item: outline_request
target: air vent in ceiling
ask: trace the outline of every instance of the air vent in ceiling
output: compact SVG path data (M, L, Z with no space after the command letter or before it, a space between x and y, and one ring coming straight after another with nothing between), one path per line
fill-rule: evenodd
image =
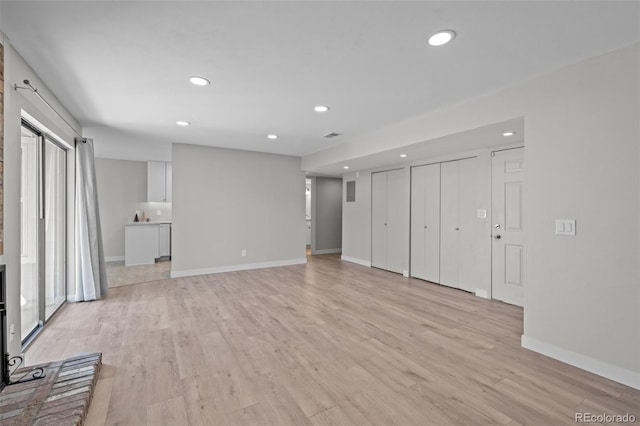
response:
M338 137L336 136L340 136L340 134L335 132L331 132L324 135L323 136L323 137L328 139Z

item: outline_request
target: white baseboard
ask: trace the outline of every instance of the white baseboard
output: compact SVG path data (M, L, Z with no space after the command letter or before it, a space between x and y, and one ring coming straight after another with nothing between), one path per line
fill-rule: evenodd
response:
M636 372L604 362L600 360L547 343L532 337L522 335L521 340L522 347L542 354L582 369L636 389L640 389L640 372Z
M303 264L307 263L306 257L299 259L293 259L278 261L264 262L248 264L231 265L225 266L199 269L189 270L171 271L171 278L176 278L200 275L239 271L246 270L267 268Z
M368 267L371 267L371 262L369 261L359 259L343 255L342 254L341 259L341 260L357 264Z
M126 257L122 256L111 256L109 257L105 257L105 262L115 262L124 261Z
M75 303L76 301L76 296L74 295L67 295L66 301L69 303Z
M329 254L341 253L343 249L339 248L335 248L333 249L325 249L312 251L312 255L316 255Z
M487 299L489 299L488 291L485 289L476 288L475 293L476 296L479 297Z

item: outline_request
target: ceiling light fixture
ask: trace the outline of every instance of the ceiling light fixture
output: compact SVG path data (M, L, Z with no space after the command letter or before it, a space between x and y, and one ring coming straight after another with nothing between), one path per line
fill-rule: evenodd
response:
M314 107L314 111L321 113L326 112L329 110L329 107L324 105L318 105Z
M203 77L197 76L193 76L189 78L189 80L193 85L200 86L206 86L211 84L211 82L207 79Z
M504 137L508 137L513 136L517 133L516 132L510 131L508 132L504 132L503 135Z
M279 137L275 134L270 134L266 136L268 137L266 138L273 140L277 139Z
M406 158L407 156L407 154L400 154L401 159L402 158Z
M442 30L430 36L428 41L429 45L436 47L445 45L452 41L456 36L455 31L451 30Z
M190 125L191 123L187 121L176 121L176 123L177 125L185 127Z
M343 169L345 169L345 170L350 168L348 167L350 166L344 166Z

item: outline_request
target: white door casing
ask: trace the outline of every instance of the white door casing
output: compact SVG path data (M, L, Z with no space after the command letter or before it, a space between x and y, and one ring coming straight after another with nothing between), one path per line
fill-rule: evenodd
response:
M492 298L504 301L508 303L523 306L524 299L523 264L524 238L525 226L523 214L524 174L524 148L518 148L494 152L492 159Z

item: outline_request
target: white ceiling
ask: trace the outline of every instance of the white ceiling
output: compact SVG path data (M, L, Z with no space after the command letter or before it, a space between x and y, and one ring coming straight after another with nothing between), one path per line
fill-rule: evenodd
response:
M548 1L544 2L496 1L447 2L357 1L244 2L185 1L1 1L0 6L0 28L36 72L83 126L106 130L98 133L151 144L190 143L304 156L399 121L474 96L480 95L599 54L640 41L640 3L636 1ZM436 48L427 46L427 36L440 29L454 29L459 35L450 46ZM187 83L190 75L207 76L214 84L201 89ZM332 109L323 115L313 112L313 105L326 104ZM344 135L327 141L321 135L334 131ZM188 120L193 124L185 129L175 125L176 120ZM266 140L267 133L278 133L277 141Z

